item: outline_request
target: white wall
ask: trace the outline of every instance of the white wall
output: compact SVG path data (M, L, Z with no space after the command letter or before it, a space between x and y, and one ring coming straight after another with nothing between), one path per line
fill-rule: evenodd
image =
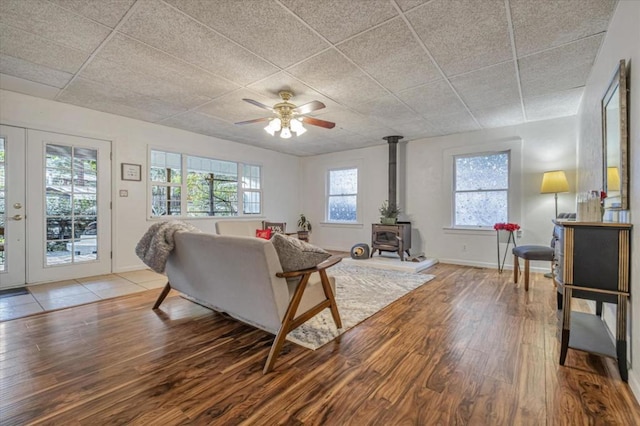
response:
M578 158L578 187L580 191L602 188L602 160L601 114L600 103L621 58L627 61L629 72L629 124L630 135L629 146L630 186L629 196L631 221L640 214L640 147L640 30L638 26L640 19L640 2L623 0L619 2L611 22L602 47L588 80L579 113ZM630 329L630 363L632 368L629 372L629 384L640 401L640 254L640 233L636 226L632 234L631 290ZM605 308L605 315L611 324L615 310Z
M108 140L112 141L113 160L112 164L113 234L113 272L120 272L144 267L133 251L136 243L152 222L147 219L147 192L146 174L148 145L161 148L224 159L246 162L263 165L264 216L270 219L290 223L289 228L294 230L299 211L299 161L297 157L145 122L7 91L0 91L0 123L10 125ZM121 162L142 164L143 182L120 181L120 166ZM215 219L199 219L191 221L194 225L206 231L214 232ZM117 197L120 189L128 190L128 198Z
M496 236L494 231L451 231L443 228L451 225L449 200L449 190L444 183L447 179L443 157L446 151L462 147L481 146L522 139L522 154L521 217L509 219L519 223L524 229L518 244L550 244L554 207L553 194L539 194L543 171L558 169L566 170L572 192L575 187L575 168L576 121L575 116L508 127L401 143L399 149L399 168L403 174L398 179L404 186L399 189L399 204L405 214L400 218L411 220L413 230L412 252L423 252L444 262L493 267L497 267ZM387 197L387 178L388 148L386 144L375 147L305 158L301 159L303 180L303 209L315 225L312 241L326 248L348 250L354 244L360 242L370 243L372 223L379 222L378 208ZM324 219L325 174L327 167L361 163L360 176L361 225L357 226L319 225ZM575 212L575 194L559 194L559 212ZM541 271L548 271L550 267L546 262L534 265ZM507 265L512 265L512 258L507 256Z

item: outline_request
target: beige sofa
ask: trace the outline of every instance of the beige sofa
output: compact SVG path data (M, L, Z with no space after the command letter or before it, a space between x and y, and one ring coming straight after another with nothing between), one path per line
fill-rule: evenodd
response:
M239 320L277 335L264 368L265 373L270 371L289 331L297 327L316 314L329 306L337 326L342 327L334 297L335 291L335 280L326 274L325 269L339 262L340 258L331 257L315 268L301 271L283 273L276 250L270 241L254 237L188 232L178 232L174 235L175 247L167 259L166 270L168 282L154 306L156 310L172 288L182 293L189 298L216 311L223 312ZM243 234L252 229L252 236L260 226L242 221L224 221L217 228L218 233L235 232Z

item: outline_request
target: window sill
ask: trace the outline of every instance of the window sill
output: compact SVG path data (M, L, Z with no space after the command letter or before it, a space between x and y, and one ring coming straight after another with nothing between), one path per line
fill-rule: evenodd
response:
M476 235L480 236L491 235L495 235L496 231L492 228L486 227L443 227L444 232L450 234L457 234Z
M365 225L361 223L349 222L320 222L320 226L325 227L343 228L362 229Z

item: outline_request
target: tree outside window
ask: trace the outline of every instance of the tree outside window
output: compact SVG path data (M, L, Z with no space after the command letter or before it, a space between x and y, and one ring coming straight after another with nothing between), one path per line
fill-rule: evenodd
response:
M473 227L493 227L494 223L508 222L509 165L510 155L509 150L504 152L486 153L456 156L454 158L454 226Z
M151 188L151 215L156 216L175 215L193 217L226 216L239 216L241 211L245 214L261 214L261 167L203 157L161 151L151 150L150 172ZM182 199L181 194L186 194L186 199Z

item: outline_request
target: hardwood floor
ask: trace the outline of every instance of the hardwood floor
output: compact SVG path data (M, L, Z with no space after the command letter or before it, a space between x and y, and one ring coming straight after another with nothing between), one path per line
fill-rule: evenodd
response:
M427 270L438 278L412 292L326 346L314 352L287 342L272 374L261 374L273 336L198 306L171 293L158 312L150 310L160 289L31 317L0 323L0 424L5 425L42 424L154 424L244 424L385 425L412 424L535 425L640 424L640 408L626 384L621 381L614 361L570 350L565 367L558 366L559 344L555 289L541 274L532 274L530 291L525 294L522 283L514 286L511 273L441 264Z

